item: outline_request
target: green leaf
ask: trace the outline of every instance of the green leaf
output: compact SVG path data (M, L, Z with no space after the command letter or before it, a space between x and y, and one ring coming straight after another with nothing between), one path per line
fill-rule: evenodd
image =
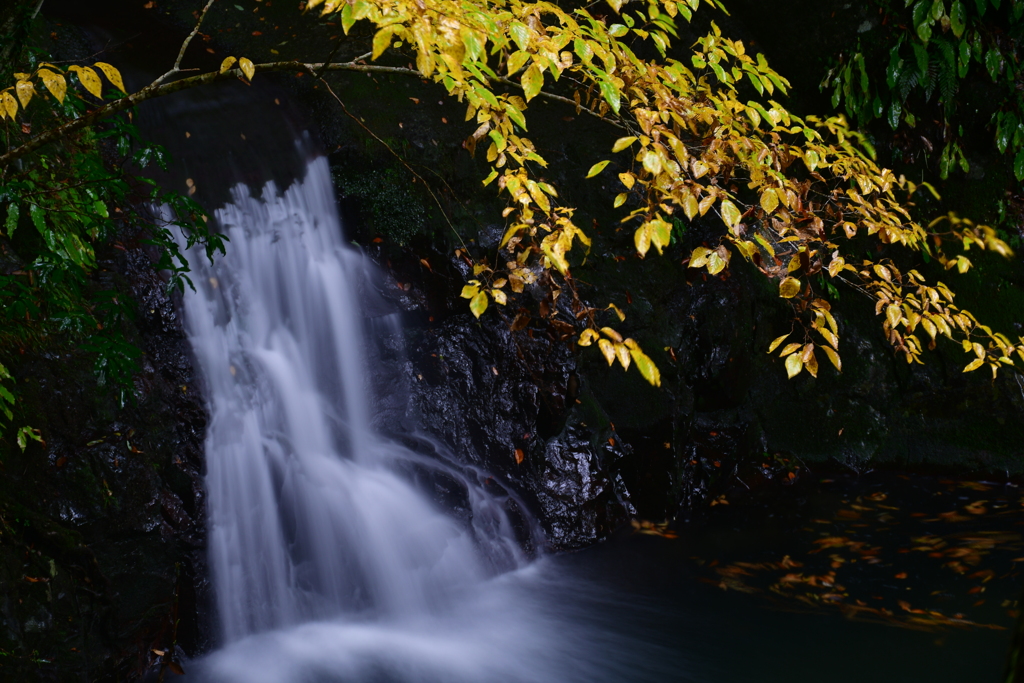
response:
M609 164L609 160L604 160L593 165L590 169L586 177L589 178L593 177L599 174Z
M900 102L894 100L890 106L887 119L890 126L894 131L898 127L902 113L902 108Z
M12 202L8 207L7 217L5 223L5 230L8 238L12 238L14 232L17 227L20 214L20 208L18 202Z
M986 0L975 0L979 16L983 17L987 8L987 4Z
M472 298L470 302L470 310L476 318L479 318L487 308L488 304L488 298L485 292L481 291Z
M912 23L918 35L923 42L927 43L931 36L931 24L933 20L931 16L931 11L934 0L918 0L912 11Z
M961 0L954 0L951 8L950 19L951 28L954 34L957 38L961 37L966 27L966 11Z
M997 81L999 74L1002 70L1003 62L1002 56L998 50L993 47L986 52L984 59L985 66L989 73L993 81Z
M600 87L602 94L614 113L618 115L620 106L620 93L618 89L614 84L607 80L601 80Z
M1019 181L1024 181L1024 147L1016 154L1014 161L1014 174Z
M924 79L928 77L929 59L927 47L915 42L912 46L915 56L919 72L920 78Z

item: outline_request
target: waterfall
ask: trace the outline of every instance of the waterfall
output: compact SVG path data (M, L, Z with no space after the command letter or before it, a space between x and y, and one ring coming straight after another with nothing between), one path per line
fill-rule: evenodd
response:
M242 184L233 189L233 203L215 212L217 228L230 239L227 255L212 265L198 252L191 253L195 290L185 297L187 331L206 384L210 416L206 445L211 564L224 639L230 643L250 634L341 614L369 611L388 616L424 614L494 571L518 566L525 560L503 509L451 466L445 474L462 478L471 507L471 524L463 524L437 508L401 474L401 464L445 467L371 433L358 285L351 276L361 272L360 254L343 245L326 159L311 161L305 178L280 194L271 182L257 198Z
M500 488L488 473L464 465L434 442L427 456L373 433L375 405L365 351L361 302L368 297L363 256L343 244L327 161L321 157L309 162L304 178L281 192L270 182L256 198L244 184L233 188L231 202L214 213L217 229L229 238L227 254L211 265L199 249L189 250L195 289L184 296L186 329L203 376L210 417L206 442L210 561L224 647L188 667L191 680L248 683L358 682L363 683L548 683L675 680L635 635L644 629L638 623L621 634L623 607L578 579L552 572L550 561L529 562L509 510L524 510L522 502ZM534 528L525 530L527 544L539 542ZM448 498L447 509L430 494Z

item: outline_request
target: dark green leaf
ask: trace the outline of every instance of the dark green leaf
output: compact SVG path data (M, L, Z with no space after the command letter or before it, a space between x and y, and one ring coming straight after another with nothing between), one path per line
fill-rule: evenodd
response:
M951 28L954 34L957 38L961 37L966 27L966 11L961 0L954 0L951 8L950 19Z

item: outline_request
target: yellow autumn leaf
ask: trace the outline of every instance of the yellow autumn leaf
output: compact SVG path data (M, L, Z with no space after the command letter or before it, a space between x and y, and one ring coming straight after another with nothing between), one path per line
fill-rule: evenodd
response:
M592 329L588 328L581 333L578 343L581 346L588 346L592 345L593 341L597 340L601 337L598 332Z
M461 298L471 299L476 296L479 292L479 287L475 285L465 285L461 293Z
M780 297L785 298L792 298L798 295L802 286L798 279L791 277L787 277L781 282L779 287Z
M62 104L66 94L66 81L64 76L48 69L40 69L37 74L49 92Z
M223 74L227 72L237 62L237 58L233 56L229 56L222 61L219 71L219 73Z
M842 365L840 357L838 353L834 349L827 347L822 347L826 355L837 370L837 371L842 372Z
M628 370L631 360L629 349L623 344L615 344L615 350L616 356L624 370Z
M102 98L102 83L97 73L92 69L88 67L73 66L68 68L76 74L81 84L89 93L98 98Z
M767 352L769 354L771 354L785 339L789 337L791 333L786 333L772 341Z
M975 370L983 365L984 361L982 358L977 358L966 366L963 371L965 373Z
M3 112L13 120L15 119L18 111L18 104L14 97L9 90L3 92L0 96L0 106L2 104Z
M612 328L608 327L602 327L600 331L609 338L613 340L617 343L623 343L623 337L617 331Z
M741 213L734 203L728 199L723 199L720 208L722 218L731 231L735 231L741 217Z
M614 346L609 340L602 338L598 340L598 345L609 366L613 364L616 358Z
M24 80L18 80L15 86L15 90L18 98L21 104L22 108L26 108L28 104L35 92L33 85L30 81Z
M774 188L767 188L762 193L760 199L760 204L765 213L770 214L776 209L779 203L778 196Z
M239 67L247 79L251 81L255 73L255 67L252 61L245 57L243 57L238 60ZM483 307L486 308L486 301Z
M886 317L890 327L895 328L896 326L902 318L902 309L897 304L891 304L886 307Z
M637 140L637 136L630 136L628 137L619 138L614 144L612 148L612 152L615 153L619 152L625 149L631 145Z
M121 75L116 68L109 64L104 62L96 62L94 66L100 69L110 82L113 85L121 92L127 92L124 86Z

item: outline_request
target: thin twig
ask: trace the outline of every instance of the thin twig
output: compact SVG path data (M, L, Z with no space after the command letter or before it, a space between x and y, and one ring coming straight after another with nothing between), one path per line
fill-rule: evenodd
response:
M424 186L431 195L449 226L464 248L468 250L468 248L445 211L440 201L429 185L407 162L407 161L373 131L361 120L350 112L342 100L337 95L325 80L323 83L333 98L338 102L345 114L353 120L359 125L370 135L390 151L400 162L411 173L422 182Z
M192 40L198 33L207 13L216 0L209 0L202 11L192 31L183 42L173 66L169 71L154 81L152 85L158 85L170 77L182 72L180 65L183 58Z
M184 78L168 83L161 83L165 77L186 71L174 69L136 93L113 101L63 125L39 134L28 141L0 156L0 170L42 146L90 126L148 100L170 94L193 87L243 77L242 71L238 67L224 72L214 71ZM321 71L348 71L373 73L398 74L422 79L423 75L418 70L402 67L396 67L357 63L353 61L340 63L305 63L293 60L258 64L254 65L254 73L285 71L297 71L306 72L314 75ZM541 91L538 96L568 104L574 107L579 106L573 100ZM580 108L601 120L621 128L622 124L588 109ZM513 86L520 87L513 82L508 82Z

